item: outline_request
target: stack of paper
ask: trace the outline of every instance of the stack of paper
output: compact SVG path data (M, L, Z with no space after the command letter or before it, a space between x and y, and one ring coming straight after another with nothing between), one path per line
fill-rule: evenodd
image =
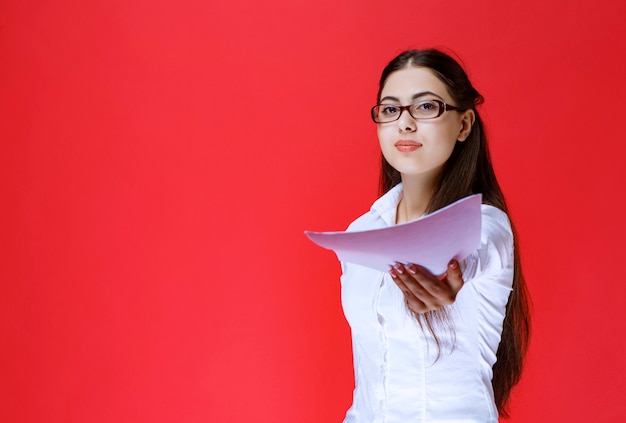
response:
M317 232L305 231L306 235L315 243L336 253L340 261L350 262L386 272L396 262L417 264L423 266L436 275L444 273L451 258L462 260L479 247L481 231L481 194L476 194L462 199L439 210L414 221L380 229L355 232Z

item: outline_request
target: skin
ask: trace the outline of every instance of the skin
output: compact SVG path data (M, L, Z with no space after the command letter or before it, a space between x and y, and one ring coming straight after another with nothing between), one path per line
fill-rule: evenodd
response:
M403 223L418 218L424 214L440 180L443 169L457 142L465 142L470 132L476 116L472 110L464 111L447 111L437 118L426 120L416 120L405 110L397 121L377 125L377 129L381 150L389 164L400 172L403 184L403 193L398 205L396 223ZM418 264L397 264L389 270L393 279L404 294L407 305L413 312L424 313L453 303L464 282L459 264L456 260L451 260L445 273L437 277ZM408 105L422 100L437 99L456 106L445 84L428 68L416 67L407 67L390 74L381 93L380 103L402 105ZM399 141L416 143L420 146L412 151L404 151L396 145Z
M405 296L405 300L409 309L416 313L423 313L434 310L450 304L454 303L457 295L464 283L461 271L457 260L451 260L448 266L448 270L444 275L437 277L421 266L414 264L404 265L398 262L390 271L391 276Z

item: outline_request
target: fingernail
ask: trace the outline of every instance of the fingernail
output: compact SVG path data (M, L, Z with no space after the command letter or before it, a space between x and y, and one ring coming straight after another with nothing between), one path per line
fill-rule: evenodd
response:
M394 270L399 274L403 274L402 264L396 262L394 266Z
M408 272L414 275L417 273L417 270L415 266L411 264L405 268L409 271Z
M456 270L458 267L458 262L455 260L454 260L450 262L449 267L454 270Z

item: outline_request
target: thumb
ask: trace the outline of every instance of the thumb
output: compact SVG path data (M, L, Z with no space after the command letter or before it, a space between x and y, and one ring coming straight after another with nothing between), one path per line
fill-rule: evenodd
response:
M448 265L447 276L447 280L450 287L456 291L460 290L464 283L461 269L459 263L456 259L452 259Z

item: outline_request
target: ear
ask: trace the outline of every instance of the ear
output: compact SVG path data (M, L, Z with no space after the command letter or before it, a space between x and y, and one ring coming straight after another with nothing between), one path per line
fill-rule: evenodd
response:
M475 121L475 112L471 109L467 109L469 110L464 111L461 117L461 127L457 139L460 143L461 142L465 141L469 135L472 129L473 125Z

